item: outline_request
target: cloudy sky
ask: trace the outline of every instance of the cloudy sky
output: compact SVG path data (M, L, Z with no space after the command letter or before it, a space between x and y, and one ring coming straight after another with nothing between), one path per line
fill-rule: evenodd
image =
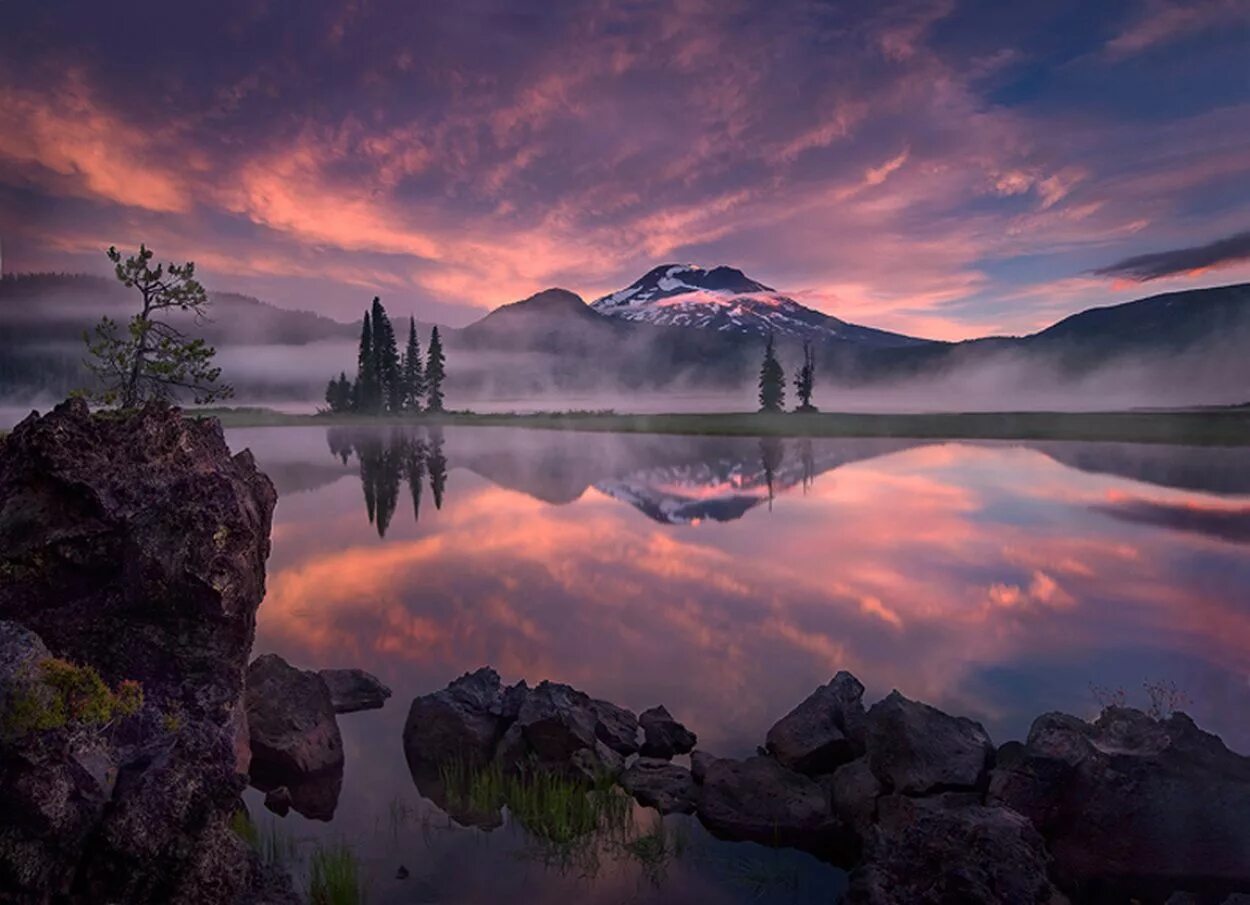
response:
M96 0L0 0L0 227L4 272L55 269L107 273L103 248L148 243L163 257L196 260L208 284L350 320L376 292L392 311L459 325L500 304L558 284L590 298L624 286L658 262L728 263L820 309L863 323L941 338L1031 330L1080 308L1172 289L1250 280L1250 0L1056 0L1027 4L997 0L609 2L605 0L335 0L100 3Z

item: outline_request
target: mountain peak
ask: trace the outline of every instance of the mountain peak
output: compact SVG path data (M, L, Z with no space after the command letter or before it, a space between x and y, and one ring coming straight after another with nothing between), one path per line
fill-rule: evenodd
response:
M704 329L730 335L765 336L774 334L818 341L835 340L875 346L903 346L921 341L847 323L808 307L745 275L740 269L722 265L707 269L696 265L670 263L653 268L628 287L598 299L590 307L599 314L620 320L649 323L654 325Z
M501 307L516 310L523 308L528 311L551 313L571 312L582 313L587 309L587 305L579 295L563 288L551 287L517 302Z
M749 278L739 269L723 265L708 269L692 264L669 263L654 267L628 287L594 302L592 307L605 313L607 309L657 300L699 290L730 294L737 294L774 291L769 287Z

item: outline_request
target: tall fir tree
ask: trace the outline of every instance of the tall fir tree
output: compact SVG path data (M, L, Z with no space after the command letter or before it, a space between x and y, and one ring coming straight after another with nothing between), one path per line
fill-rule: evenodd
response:
M375 411L399 412L402 408L402 390L399 354L393 327L379 298L374 297L371 308L373 331L373 348L377 397L375 403Z
M402 380L403 386L403 409L412 412L420 412L425 390L425 381L418 337L414 318L410 317L410 327L406 349L403 358Z
M444 403L443 382L445 375L445 359L441 339L436 325L432 330L427 356L427 360L424 375L426 387L427 403L427 409L432 412L442 412Z
M815 366L814 357L810 342L805 341L803 349L803 363L796 372L794 383L798 400L796 411L803 412L813 412L818 411L811 401L814 387Z
M363 412L374 412L374 381L376 370L373 348L373 332L370 312L366 311L363 320L358 352L358 361L357 378L354 388L352 409Z
M770 332L768 339L758 381L760 412L780 412L784 409L785 386L785 374L776 356L774 338Z

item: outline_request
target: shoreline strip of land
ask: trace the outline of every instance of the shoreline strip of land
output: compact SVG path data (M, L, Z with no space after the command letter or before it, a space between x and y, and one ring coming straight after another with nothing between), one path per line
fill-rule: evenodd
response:
M286 413L266 408L203 408L189 410L187 414L216 417L229 428L295 426L453 426L514 427L549 430L739 437L794 437L936 439L1065 440L1215 446L1250 446L1250 405L1221 408L1087 412L968 412L885 414L865 413L691 413L634 414L588 411L514 413L449 412L374 416L361 414Z

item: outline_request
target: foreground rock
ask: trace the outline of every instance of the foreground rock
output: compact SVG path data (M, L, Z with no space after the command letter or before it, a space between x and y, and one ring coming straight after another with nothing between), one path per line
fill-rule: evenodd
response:
M412 703L404 743L420 789L462 822L497 827L500 810L468 812L464 800L446 794L440 774L417 768L446 762L560 771L601 780L611 774L638 801L663 813L692 813L719 838L801 848L853 871L847 901L861 905L954 905L1064 905L1067 901L1163 903L1175 891L1177 902L1217 903L1250 887L1250 761L1233 753L1181 714L1159 722L1136 711L1111 708L1094 724L1054 713L1036 721L1027 744L1011 743L996 752L983 726L894 692L865 712L862 685L848 673L840 673L786 715L768 732L767 754L736 761L693 750L689 771L668 758L694 744L694 736L659 707L634 718L629 712L557 683L504 687L495 672L484 668ZM639 726L645 735L638 759L621 768L636 748Z
M697 813L700 821L717 835L736 840L748 840L770 845L795 846L829 857L843 851L852 843L845 825L833 814L825 790L810 778L784 767L771 757L757 756L743 761L719 759L705 765Z
M440 691L418 697L412 702L403 732L404 748L410 764L416 769L423 766L436 770L443 763L460 762L470 766L478 766L492 760L497 744L509 722L505 716L505 693L499 676L493 669L483 668L459 678Z
M828 684L819 688L770 729L767 735L766 748L782 765L809 775L828 773L863 754L866 734L866 716L863 703L864 686L849 672L839 672Z
M995 751L989 737L980 724L966 718L950 716L928 705L910 700L895 691L871 708L866 718L866 743L869 768L888 791L915 794L954 788L972 789L984 784Z
M0 745L0 891L12 902L225 903L280 899L291 890L273 878L229 825L245 783L247 733L241 733L243 680L261 597L275 491L246 452L231 456L216 421L184 420L177 411L154 405L125 417L94 417L76 400L41 418L32 415L0 442L0 617L29 630L21 644L27 665L46 662L45 653L98 670L103 685L116 691L127 681L142 683L142 706L114 714L107 735L86 715L40 723L5 715L6 733ZM41 694L38 676L7 673L0 701L36 701ZM0 637L17 639L20 630L9 625Z
M266 654L256 659L247 670L245 699L251 751L250 781L254 787L277 796L275 814L284 804L311 819L329 821L335 813L343 781L344 751L331 691L319 672L296 669L276 654Z
M371 674L362 669L322 669L318 673L329 689L334 712L341 714L381 708L391 696L392 690Z
M1067 901L1047 876L1048 857L1041 837L1026 818L1004 807L950 806L940 798L916 799L894 794L881 800L879 819L866 846L862 865L852 873L846 903L855 905L1061 905Z
M644 741L641 752L644 757L668 759L678 754L686 754L693 750L697 742L697 736L672 717L664 706L658 706L643 712L639 717L638 721L644 733Z
M641 757L624 772L620 779L621 786L645 806L653 807L662 814L677 813L694 813L700 792L689 770L664 760Z
M1082 897L1125 900L1136 895L1149 902L1161 890L1200 890L1210 895L1250 891L1250 759L1229 751L1216 736L1203 732L1183 713L1158 721L1137 710L1112 707L1093 724L1062 714L1047 714L1035 720L1026 743L994 771L988 797L1028 817L1048 841L1059 880Z
M329 688L318 673L296 669L275 653L260 656L249 666L246 679L246 709L251 742L253 774L276 774L298 778L328 770L341 769L344 762L342 741Z
M493 761L510 770L532 767L589 776L616 775L623 767L623 757L637 751L637 719L630 711L597 699L567 685L544 681L531 690L524 682L505 688L495 670L484 668L460 677L442 690L414 699L404 729L404 748L413 773L435 774L445 764L479 767Z

